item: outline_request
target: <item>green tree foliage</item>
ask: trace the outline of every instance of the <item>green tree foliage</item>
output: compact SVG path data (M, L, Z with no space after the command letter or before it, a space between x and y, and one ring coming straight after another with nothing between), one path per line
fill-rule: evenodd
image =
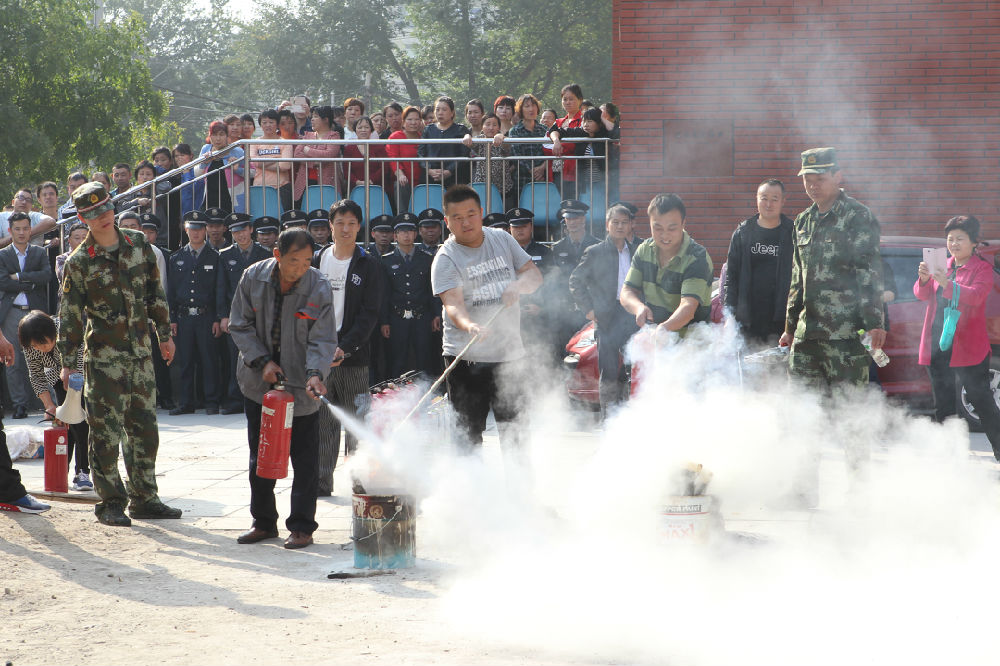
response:
M579 83L587 97L603 101L609 100L611 91L611 3L606 0L555 0L542 6L528 0L496 0L487 4L465 0L438 0L433 3L409 0L408 14L414 27L418 68L422 75L422 88L431 95L449 94L458 101L476 97L490 102L501 93L515 95L530 92L539 97L545 105L558 108L560 87L571 82Z
M23 0L5 5L0 17L0 110L7 129L0 136L0 193L49 179L62 181L71 169L92 164L102 168L121 160L132 161L140 154L143 133L157 130L167 110L164 97L153 89L145 60L147 49L143 41L143 24L136 16L101 23L94 29L95 4L90 0Z

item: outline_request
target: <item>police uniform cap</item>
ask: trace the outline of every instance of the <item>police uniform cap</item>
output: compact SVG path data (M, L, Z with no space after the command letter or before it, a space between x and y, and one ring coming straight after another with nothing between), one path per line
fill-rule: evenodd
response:
M558 211L558 216L563 218L569 216L583 216L589 211L590 207L581 201L574 199L568 199L560 202L560 207Z
M483 218L484 226L488 226L494 228L506 229L510 226L505 215L501 213L494 212L487 215Z
M417 228L418 216L410 212L403 212L393 218L394 230L407 230L411 229L415 230Z
M141 218L139 213L134 209L129 209L118 214L117 219L118 223L119 222L124 219L133 219L140 220Z
M226 225L230 231L238 231L244 229L250 225L251 216L245 213L235 212L237 213L232 213L225 218Z
M74 205L78 213L83 214L95 209L106 203L110 203L108 192L102 183L98 182L88 182L75 189L72 194Z
M279 220L271 216L263 216L256 218L253 222L255 231L266 231L277 232L279 227Z
M370 224L370 231L393 231L393 217L387 214L382 214L371 219Z
M207 217L207 222L215 224L226 224L226 219L230 213L220 207L210 207L205 210L205 214Z
M444 214L439 209L429 208L422 211L418 214L418 222L419 226L439 226L444 221Z
M835 151L835 147L824 147L806 150L801 153L801 169L798 175L825 173L831 171L836 171L838 168Z
M534 216L533 212L526 208L514 208L506 212L505 217L510 226L520 226L532 224Z
M308 213L308 227L317 226L327 226L329 223L329 214L327 210L321 209L316 209Z
M282 230L297 226L305 226L308 221L308 216L304 211L297 209L291 209L281 214L280 218Z
M198 210L192 210L184 214L183 219L186 227L199 228L204 228L208 222L208 218L206 212Z
M146 228L153 228L159 230L162 225L161 220L155 215L151 213L145 213L139 216L141 227Z

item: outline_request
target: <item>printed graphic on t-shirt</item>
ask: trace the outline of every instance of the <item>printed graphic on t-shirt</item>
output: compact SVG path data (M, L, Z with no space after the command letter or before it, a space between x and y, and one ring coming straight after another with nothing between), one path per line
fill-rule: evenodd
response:
M763 256L770 256L777 257L779 250L779 243L770 244L759 242L755 242L750 247L750 251L752 255Z
M467 269L468 281L472 284L471 295L471 307L476 308L499 304L503 292L507 286L514 278L514 271L507 261L506 257L495 257L478 264L470 265Z

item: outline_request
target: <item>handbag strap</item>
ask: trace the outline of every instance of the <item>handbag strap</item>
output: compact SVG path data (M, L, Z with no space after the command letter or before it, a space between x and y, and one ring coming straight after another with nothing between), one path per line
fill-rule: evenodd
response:
M953 281L953 294L951 298L951 307L957 310L959 305L960 291L960 286L956 279L956 281Z

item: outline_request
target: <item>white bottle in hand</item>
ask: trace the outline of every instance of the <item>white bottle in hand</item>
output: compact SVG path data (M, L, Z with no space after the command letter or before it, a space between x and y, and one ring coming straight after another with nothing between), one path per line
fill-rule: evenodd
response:
M858 333L861 339L861 343L869 353L879 368L880 367L884 367L889 364L890 360L889 356L881 348L877 349L872 349L872 341L870 333L863 329L859 329Z

